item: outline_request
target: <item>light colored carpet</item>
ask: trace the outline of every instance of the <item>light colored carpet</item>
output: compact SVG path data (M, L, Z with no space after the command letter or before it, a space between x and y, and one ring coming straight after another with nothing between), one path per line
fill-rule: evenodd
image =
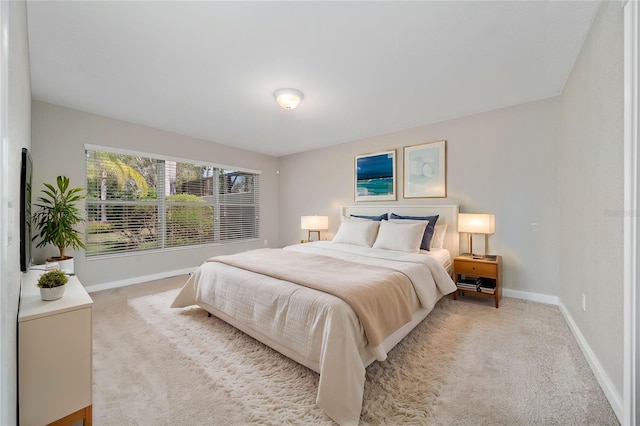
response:
M466 298L461 301L442 299L428 318L391 352L386 362L376 362L368 367L361 424L490 425L617 425L616 418L557 308L553 306L504 298L499 309L492 308L491 300ZM333 424L315 404L318 375L272 350L198 308L170 309L169 304L187 277L182 277L94 293L94 357L93 420L95 425L229 425Z

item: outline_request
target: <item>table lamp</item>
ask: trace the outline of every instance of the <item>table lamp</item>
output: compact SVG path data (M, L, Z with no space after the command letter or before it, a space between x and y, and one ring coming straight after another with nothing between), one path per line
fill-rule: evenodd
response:
M301 230L308 230L308 241L311 241L310 233L317 233L318 237L318 240L320 240L320 230L328 230L328 216L301 216Z
M466 214L460 213L458 216L458 224L457 228L458 232L463 232L468 233L468 241L469 253L472 257L478 259L487 258L491 258L494 256L487 256L487 235L495 233L495 216L492 214L481 214L477 213L471 214ZM473 253L472 242L472 234L485 234L485 247L483 255L478 255Z

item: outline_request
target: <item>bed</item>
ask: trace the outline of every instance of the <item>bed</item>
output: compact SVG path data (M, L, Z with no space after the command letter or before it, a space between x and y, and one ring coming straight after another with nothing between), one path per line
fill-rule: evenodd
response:
M451 278L451 259L457 255L459 239L456 229L458 206L390 206L368 205L341 207L340 212L341 224L334 240L292 245L281 249L259 249L239 254L212 258L203 263L189 279L172 304L174 308L197 305L286 356L320 374L316 403L337 423L343 425L358 424L362 405L366 367L374 361L385 361L388 352L428 315L441 297L457 290ZM422 241L426 222L409 219L437 215L440 234L429 251L421 250L414 252L392 249L399 238L407 239L419 232ZM392 215L397 219L372 224L372 219L353 216ZM349 238L359 239L365 227L369 243L355 244ZM383 285L372 283L379 278L389 280ZM371 228L376 228L375 235L371 236ZM379 290L380 296L372 296Z

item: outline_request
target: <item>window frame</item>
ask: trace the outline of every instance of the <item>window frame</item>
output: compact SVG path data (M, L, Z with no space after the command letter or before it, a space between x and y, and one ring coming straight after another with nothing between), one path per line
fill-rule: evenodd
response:
M239 167L206 161L195 160L184 158L90 144L84 144L85 156L85 184L88 184L88 162L87 151L95 151L114 154L142 157L165 162L185 163L213 168L214 192L211 205L214 209L214 241L167 247L165 243L167 229L166 224L166 211L167 205L181 205L181 203L167 202L163 192L158 191L158 198L154 201L104 200L95 200L85 199L85 211L89 210L90 206L103 204L112 205L150 205L158 207L158 225L157 248L132 250L128 249L111 251L105 253L89 254L85 253L85 257L88 261L135 255L155 254L181 250L195 249L207 247L260 241L260 212L261 208L260 179L262 171L243 167ZM254 203L245 206L253 206L255 213L254 237L230 239L221 239L221 228L220 213L222 209L230 206L219 201L225 196L219 193L219 182L217 178L224 170L253 175L254 179L253 193ZM84 239L88 249L90 245L88 240L89 236L88 228L86 225ZM158 177L164 172L166 167L162 167L162 172L158 171Z

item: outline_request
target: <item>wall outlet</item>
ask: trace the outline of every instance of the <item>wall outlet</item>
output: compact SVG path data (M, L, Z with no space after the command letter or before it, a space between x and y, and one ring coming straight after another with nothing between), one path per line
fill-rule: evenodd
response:
M265 239L264 241L264 245L267 246L268 244L268 240Z
M584 294L582 294L582 298L581 302L582 306L582 310L586 312L586 295Z

